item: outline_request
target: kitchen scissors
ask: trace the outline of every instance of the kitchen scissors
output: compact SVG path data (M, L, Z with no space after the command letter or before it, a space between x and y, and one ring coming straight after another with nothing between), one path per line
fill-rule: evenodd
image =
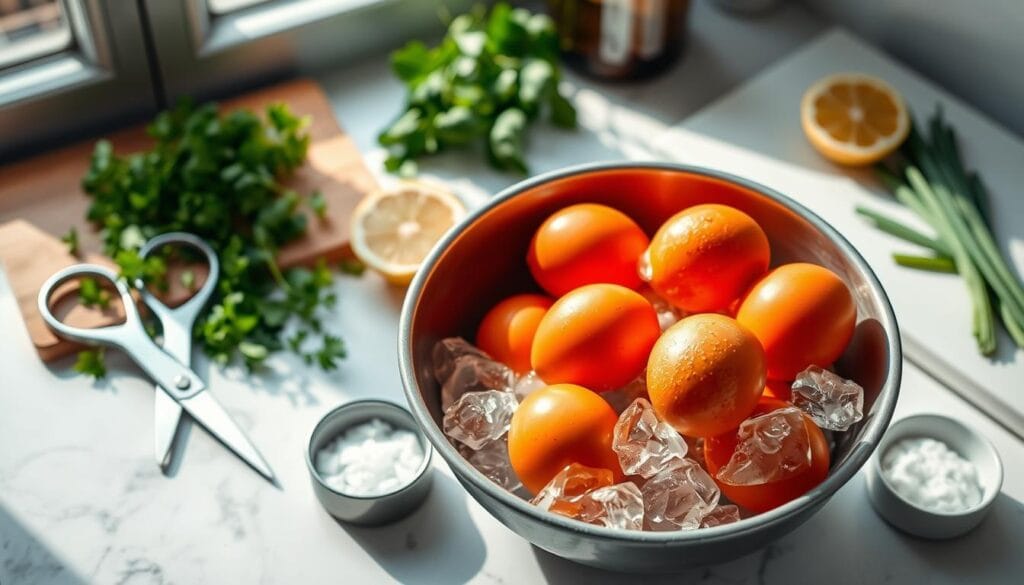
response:
M180 232L170 232L151 238L139 251L142 258L166 245L191 247L204 255L210 269L202 287L189 299L178 307L171 308L152 295L141 280L134 282L132 288L114 272L103 266L88 264L70 266L55 273L41 287L38 299L38 309L45 322L59 336L80 343L115 347L125 353L155 382L156 392L154 405L155 423L154 446L157 463L164 468L172 461L174 440L184 411L268 481L277 484L274 473L250 440L208 391L204 382L191 368L192 332L195 321L214 290L219 276L219 261L213 250L201 239L191 234ZM66 282L88 277L106 280L117 290L124 308L125 318L123 323L97 328L83 328L67 325L55 316L50 307L50 301L56 290ZM133 288L160 322L163 330L163 347L158 346L146 332L132 294Z

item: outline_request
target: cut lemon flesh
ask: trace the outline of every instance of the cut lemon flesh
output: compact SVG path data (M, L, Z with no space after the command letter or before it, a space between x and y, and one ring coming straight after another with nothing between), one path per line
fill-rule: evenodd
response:
M846 73L828 76L814 83L804 94L801 104L801 122L808 141L825 157L837 163L854 166L871 164L893 152L907 137L910 127L909 117L902 98L896 90L880 79L863 74Z
M351 242L353 251L360 260L395 284L408 284L426 256L445 232L464 216L465 208L455 196L439 187L411 181L401 183L397 187L369 194L358 204L352 215Z

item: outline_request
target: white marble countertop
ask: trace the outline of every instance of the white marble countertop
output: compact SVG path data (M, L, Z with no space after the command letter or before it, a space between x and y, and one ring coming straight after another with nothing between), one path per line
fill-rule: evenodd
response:
M415 583L625 582L630 577L574 565L535 548L495 521L463 491L442 461L435 457L435 488L422 509L394 525L373 529L340 526L321 509L309 486L302 454L311 428L323 413L343 401L370 396L404 402L397 370L397 318L403 294L369 274L362 278L338 277L337 291L341 300L329 327L345 335L351 355L339 371L329 374L307 369L289 357L276 358L270 374L250 378L239 369L220 370L198 357L198 371L255 442L279 475L282 490L269 486L203 432L188 432L178 467L165 479L152 461L152 386L123 361L114 360L108 380L96 385L71 373L66 362L47 368L35 356L5 278L0 277L0 322L6 325L0 351L0 585L71 583ZM1008 582L1024 570L1019 547L1024 538L1024 471L1010 462L1024 460L1024 445L916 368L906 363L897 416L931 411L956 417L990 437L1007 464L1003 489L989 518L969 536L948 542L927 542L900 534L876 517L866 499L861 473L805 525L765 549L732 562L646 582L745 583ZM583 130L574 134L538 128L531 133L530 161L535 172L592 160L648 157L648 145L659 133L821 31L823 25L794 5L758 20L732 20L696 2L685 59L664 77L640 84L598 84L572 77ZM320 77L339 117L376 170L381 164L373 136L401 104L401 90L380 59ZM472 157L444 156L424 166L426 172L448 180L471 205L515 179L490 171Z

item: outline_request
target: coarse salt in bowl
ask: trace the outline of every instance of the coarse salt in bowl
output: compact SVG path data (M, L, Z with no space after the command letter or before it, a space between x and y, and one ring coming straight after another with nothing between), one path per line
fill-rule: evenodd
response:
M431 485L431 468L432 446L422 434L409 411L396 404L382 400L366 399L346 403L328 412L312 430L306 454L306 460L314 491L319 501L332 516L346 522L363 525L378 525L396 520L414 511L428 495Z
M960 422L941 415L923 414L903 418L893 424L883 438L866 470L868 495L876 512L890 524L908 533L925 538L938 539L952 538L969 532L985 518L1001 488L1003 477L1002 462L994 446L978 433ZM971 479L964 477L949 486L930 476L941 466L958 475L966 474L967 468L940 462L950 456L940 453L937 447L929 445L933 453L901 453L897 451L925 439L931 439L942 443L959 458L969 462L980 492L976 499L968 486L963 495L947 493L957 490L959 483L969 484ZM913 469L914 465L931 469ZM898 462L899 457L912 459ZM914 485L923 479L925 485ZM904 469L895 469L902 462Z

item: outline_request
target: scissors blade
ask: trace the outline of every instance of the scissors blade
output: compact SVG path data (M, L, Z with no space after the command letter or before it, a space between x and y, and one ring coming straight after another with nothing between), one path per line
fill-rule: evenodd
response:
M154 405L154 444L156 461L162 469L166 469L172 461L175 436L181 424L183 409L157 384ZM192 345L191 332L191 323L182 323L170 317L160 319L164 328L162 349L185 366L190 366ZM174 312L165 310L169 316L173 316Z
M270 467L256 448L223 408L208 391L201 391L193 396L179 401L180 406L197 422L255 470L265 477L270 482L276 485L276 478Z
M158 464L162 469L167 469L172 459L172 450L182 414L182 408L157 384L154 405L154 439L155 457Z

